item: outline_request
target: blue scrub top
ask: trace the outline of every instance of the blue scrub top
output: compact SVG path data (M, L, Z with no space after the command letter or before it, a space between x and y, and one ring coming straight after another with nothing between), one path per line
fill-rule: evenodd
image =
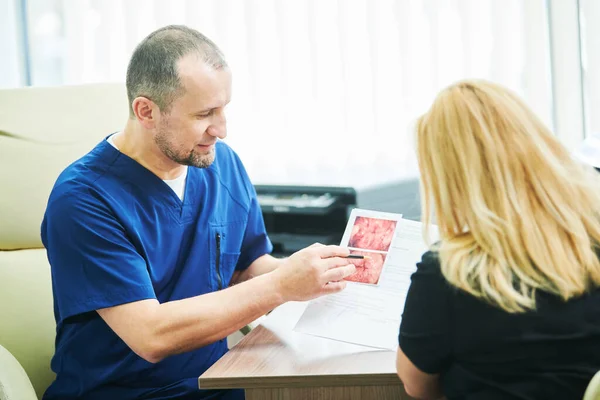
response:
M235 270L243 270L259 257L272 251L255 191L239 158L225 143L217 142L215 162L208 168L188 168L184 200L180 199L165 182L104 140L88 154L68 167L59 177L50 196L41 231L51 268L55 318L57 323L56 351L51 366L57 377L44 395L44 399L175 399L198 399L219 398L219 392L198 390L198 377L228 350L225 339L191 352L169 357L156 364L149 363L134 353L97 314L94 310L146 299L156 299L161 303L205 294L227 287Z

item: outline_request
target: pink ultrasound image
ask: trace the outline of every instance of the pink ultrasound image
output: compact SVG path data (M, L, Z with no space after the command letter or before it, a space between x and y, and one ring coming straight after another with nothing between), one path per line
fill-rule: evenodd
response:
M359 254L370 257L369 259L349 259L347 260L356 266L356 273L346 278L344 280L369 284L378 284L386 257L385 254L356 251L351 251L351 254Z
M380 251L388 251L394 235L397 221L365 217L356 217L356 219L351 233L348 245L350 247L373 250Z

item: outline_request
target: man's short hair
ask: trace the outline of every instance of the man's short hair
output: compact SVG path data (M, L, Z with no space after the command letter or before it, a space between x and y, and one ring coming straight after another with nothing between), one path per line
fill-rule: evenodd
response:
M204 62L211 67L217 70L228 66L221 51L211 40L196 30L180 25L171 25L159 29L148 35L135 49L128 66L126 80L126 84L130 110L130 117L134 116L132 105L134 99L138 97L147 97L159 106L161 111L168 113L173 102L177 98L185 93L178 74L177 63L181 58L191 53L197 53Z

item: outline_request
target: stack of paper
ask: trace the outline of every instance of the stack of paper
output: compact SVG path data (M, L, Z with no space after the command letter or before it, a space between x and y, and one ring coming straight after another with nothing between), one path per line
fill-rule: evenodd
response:
M363 254L369 258L351 261L357 266L357 273L346 279L349 281L346 289L339 293L319 298L310 302L294 328L296 332L382 349L396 350L398 343L398 331L411 276L427 247L422 238L421 223L402 219L402 215L358 209L353 209L340 245L351 248L351 254Z

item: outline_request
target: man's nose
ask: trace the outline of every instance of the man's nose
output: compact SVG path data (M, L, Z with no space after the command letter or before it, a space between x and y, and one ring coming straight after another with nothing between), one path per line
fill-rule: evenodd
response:
M224 112L220 111L213 115L213 119L211 124L208 128L207 131L210 135L218 138L223 139L227 136L226 123L226 118Z

